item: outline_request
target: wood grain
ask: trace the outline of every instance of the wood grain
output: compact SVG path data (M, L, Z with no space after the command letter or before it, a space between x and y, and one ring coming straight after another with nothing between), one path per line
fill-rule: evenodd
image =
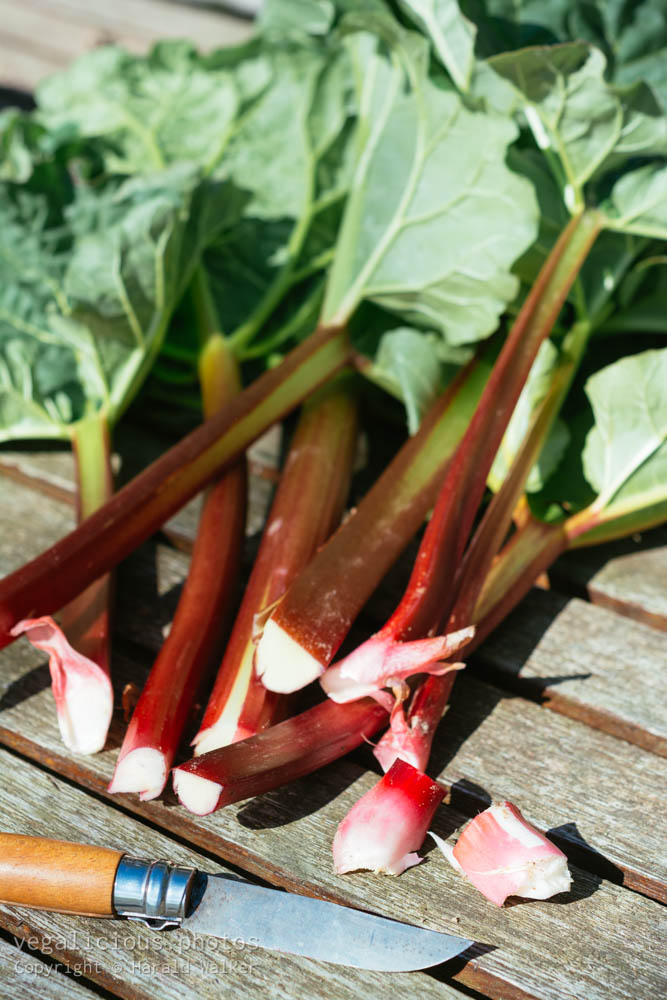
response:
M249 36L253 26L248 22L221 12L216 13L201 9L185 9L177 4L155 0L114 0L113 4L96 0L0 0L0 52L2 56L0 67L0 81L2 85L30 91L46 76L66 66L76 57L98 45L116 43L136 52L144 52L154 42L161 38L188 38L205 50L242 41Z
M65 970L43 959L35 948L29 949L24 940L17 937L14 945L0 938L0 995L17 1000L94 1000L97 995L87 988L81 980L70 975L63 974Z
M496 911L435 855L423 866L395 880L363 874L338 878L331 873L331 842L338 822L362 792L373 784L375 777L350 761L342 761L305 780L203 818L192 817L168 794L164 802L142 803L134 796L113 797L111 801L207 852L283 888L345 902L456 933L467 934L495 950L478 952L460 973L462 983L495 997L533 996L543 999L580 997L586 1000L654 998L657 969L650 952L662 910L657 903L581 869L576 870L575 891L568 903L532 903ZM499 711L485 711L490 722L480 738L485 748L479 759L464 741L441 772L452 785L457 810L440 810L434 830L445 837L465 821L461 808L476 812L485 794L515 797L528 818L545 827L559 827L560 844L572 855L597 860L612 878L627 878L630 870L640 885L646 868L651 872L661 856L652 832L658 806L657 757L526 702L521 703L535 715L518 731L516 715L507 720ZM93 757L73 759L61 746L55 723L42 704L49 692L39 691L0 715L0 739L93 792L103 795L114 768L114 750ZM562 745L577 728L594 738L592 745L585 741L563 758ZM44 832L68 837L51 825L53 817L43 816ZM484 770L495 753L498 762L491 782ZM607 771L606 783L594 796L591 791ZM521 744L537 728L526 753ZM620 786L618 775L633 776ZM473 691L471 712L479 695ZM472 770L471 759L484 776ZM118 746L119 730L111 733ZM613 954L614 963L600 957Z
M0 834L0 901L67 913L94 916L113 916L113 888L115 875L123 853L106 848L6 832Z
M618 613L667 631L667 525L647 532L616 541L607 545L575 550L564 555L556 564L551 573L556 586L587 596L594 603L610 608Z
M36 938L40 947L114 994L132 1000L219 1000L240 995L274 1000L300 1000L325 994L335 1000L371 1000L382 995L389 984L408 1000L462 1000L461 995L450 986L421 973L383 975L265 951L252 943L193 936L186 930L158 933L132 921L84 919L0 904L0 924L17 937ZM4 777L0 790L0 806L15 832L29 828L37 835L55 835L69 840L81 835L82 826L91 842L112 846L138 856L162 858L213 872L228 869L115 809L20 759L0 751L0 769Z
M487 639L474 658L474 666L482 668L485 677L525 695L543 699L548 707L662 755L667 755L667 720L664 679L667 669L667 645L663 631L577 599L567 599L553 592L534 589L511 616Z

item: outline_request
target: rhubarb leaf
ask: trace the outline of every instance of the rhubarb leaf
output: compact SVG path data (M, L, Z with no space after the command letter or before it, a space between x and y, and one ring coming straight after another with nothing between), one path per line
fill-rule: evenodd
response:
M325 35L331 27L335 16L335 4L330 0L264 0L258 18L258 27L265 33L273 33L277 36L283 37L291 35Z
M542 344L520 396L492 466L488 479L488 485L495 493L499 490L529 430L535 412L547 396L552 386L553 375L559 364L559 351L551 341L547 340ZM559 464L569 441L569 433L563 420L557 419L526 482L525 489L528 493L538 492Z
M67 199L59 200L51 183L40 191L35 174L29 186L0 185L0 438L69 438L72 423L95 411L114 421L132 397L158 349L172 311L212 233L209 227L223 225L228 197L221 185L202 190L197 173L182 165L156 175L71 190Z
M195 49L187 43L170 41L157 44L147 56L136 56L114 46L97 48L77 59L65 70L48 77L37 88L38 116L51 129L70 128L85 136L104 137L106 144L106 163L110 172L132 173L158 169L176 161L191 162L210 170L220 161L240 103L239 89L230 71L204 68Z
M630 84L642 80L649 84L667 109L667 9L662 0L554 0L467 0L465 7L466 15L474 21L478 30L478 54L483 58L508 50L532 45L581 40L588 42L603 50L609 62L610 77L616 84Z
M475 59L474 50L476 31L475 25L463 15L456 0L399 0L399 6L405 13L429 38L438 57L459 89L465 92L469 89L472 71Z
M370 373L371 378L381 384L405 403L409 431L412 435L417 431L424 413L439 391L442 381L442 366L437 356L434 338L410 328L402 327L387 332L382 337Z
M595 424L588 435L583 454L583 466L586 477L598 494L595 508L606 508L605 519L659 504L667 505L667 349L649 351L625 357L588 378L585 389L595 416Z
M606 63L603 53L578 42L550 47L537 47L491 57L488 65L514 88L538 147L561 164L563 196L569 211L578 211L584 205L583 188L586 182L636 157L659 155L667 153L667 120L650 90L641 83L624 90L609 85L604 78Z
M241 344L252 338L290 287L298 272L311 266L313 259L329 250L336 236L337 218L323 209L344 195L347 183L344 127L350 112L352 84L349 65L343 51L325 61L319 48L271 49L272 84L245 114L227 150L223 165L225 174L250 195L241 221L207 253L206 264L211 276L211 283L224 331L236 333Z
M480 339L495 330L499 316L517 292L519 282L509 269L534 238L537 213L531 185L505 167L504 156L517 134L510 120L494 114L472 113L464 108L458 96L435 85L426 75L423 40L410 37L401 50L393 47L388 55L364 32L350 38L350 48L362 83L359 104L357 160L321 315L324 322L345 323L364 298L402 315L408 321L440 330L449 342L464 343Z
M667 239L667 167L650 164L623 175L613 187L608 200L600 207L605 214L607 227L625 233L632 233L659 239Z

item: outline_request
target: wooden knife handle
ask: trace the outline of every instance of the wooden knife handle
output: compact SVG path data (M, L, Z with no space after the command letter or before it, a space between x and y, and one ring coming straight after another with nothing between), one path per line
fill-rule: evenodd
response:
M91 916L112 916L114 912L112 902L114 879L123 853L115 850L17 834L0 833L0 901L42 909Z

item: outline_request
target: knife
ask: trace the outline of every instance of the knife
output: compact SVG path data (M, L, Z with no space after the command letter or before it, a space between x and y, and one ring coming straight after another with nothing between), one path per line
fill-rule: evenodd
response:
M468 949L472 941L352 909L338 904L261 887L233 875L211 875L189 867L139 859L116 850L16 834L0 833L0 902L87 916L128 918L141 921L154 930L176 927L229 940L241 940L257 946L357 968L381 971L412 971L440 964Z

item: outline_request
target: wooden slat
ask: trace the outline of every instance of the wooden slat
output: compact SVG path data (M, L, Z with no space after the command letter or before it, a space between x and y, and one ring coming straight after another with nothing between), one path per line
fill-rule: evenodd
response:
M559 560L551 573L557 586L575 588L595 603L657 628L667 629L667 527L663 526L652 531L603 546L576 550L567 554Z
M520 698L509 696L472 678L461 677L456 685L452 706L434 742L430 771L456 790L457 807L472 816L487 799L513 799L539 827L557 827L560 845L588 867L648 895L667 901L667 876L663 847L666 837L664 813L660 810L659 791L664 780L664 769L659 757ZM116 712L106 753L72 762L61 743L57 728L44 657L23 639L1 653L0 739L36 760L43 760L100 792L107 788L124 731L122 712ZM142 686L149 665L115 654L113 679L118 698L127 681ZM178 830L196 837L191 816L167 812L161 821L178 823ZM226 831L233 852L240 848L233 824ZM636 836L640 817L643 835ZM182 753L188 755L186 738ZM619 774L625 778L619 789Z
M186 930L161 933L127 921L87 919L0 905L0 922L9 932L25 938L33 935L56 957L120 997L171 1000L183 998L270 997L278 1000L322 996L366 1000L379 996L390 980L380 973L361 971L276 953L236 941L194 937ZM0 805L8 832L24 832L74 841L85 840L101 846L111 846L140 857L161 858L195 866L207 872L221 871L220 865L41 770L4 752L0 752L0 767L4 776L0 792ZM410 1000L462 1000L458 991L423 974L391 974L391 987Z
M31 447L15 448L5 445L0 448L0 470L5 477L38 490L54 498L71 504L75 502L74 465L71 449L67 446L42 450ZM250 446L247 453L249 470L248 505L246 533L251 536L260 531L263 526L277 478L282 437L281 428L277 425L269 430ZM122 425L115 433L115 451L113 462L118 488L144 468L169 446L169 442L154 433L132 425ZM190 552L194 543L201 506L201 496L195 498L173 516L163 527L163 534L177 547Z
M492 997L556 1000L584 997L588 1000L641 1000L661 996L662 966L659 959L660 921L665 912L657 903L573 867L574 887L572 893L553 902L534 902L498 910L458 877L438 853L429 853L428 862L396 879L362 873L339 878L332 873L330 847L336 825L354 801L377 780L351 763L343 762L295 785L197 821L170 802L141 803L128 797L123 803L161 827L169 824L177 835L268 880L289 889L367 908L387 915L474 938L479 943L466 965L456 973L459 981ZM83 804L73 811L59 793L55 810L52 790L44 810L30 806L16 812L16 825L28 823L33 813L38 817L37 833L79 836ZM93 771L110 773L108 754L84 761L62 761L57 754L48 756L49 762L84 784L101 791L101 784ZM86 836L108 843L113 830L113 846L120 846L117 828L107 816L101 824L86 811ZM434 822L435 831L446 837L463 822L463 816L454 810L440 810ZM122 833L130 848L146 851L153 841ZM59 790L60 782L51 777L52 789ZM21 774L18 765L12 764L11 774ZM122 978L128 979L128 970L123 966Z
M76 57L100 44L118 43L135 52L142 52L160 38L189 38L203 49L236 43L248 37L252 30L251 23L226 14L191 8L186 9L176 4L157 0L114 0L113 4L98 0L11 0L0 0L0 84L30 91L46 76L66 66Z
M542 696L551 708L667 757L667 716L664 697L664 678L667 671L667 643L663 632L603 608L575 599L569 600L553 592L535 589L483 645L475 657L475 662L483 666L485 675L520 692Z
M655 755L520 698L506 695L487 684L462 675L454 690L451 705L440 727L431 759L431 772L455 790L455 802L469 801L466 811L474 811L473 802L484 808L491 800L514 800L539 828L550 828L562 848L598 872L667 903L667 858L663 850L667 837L667 818L661 806L661 789L664 784L664 765ZM643 829L640 839L637 835L638 824Z
M17 937L15 946L0 938L0 995L15 1000L93 1000L97 995L83 985L80 980L65 974L65 968L58 968L58 963L45 962L36 950L30 950L23 939Z

